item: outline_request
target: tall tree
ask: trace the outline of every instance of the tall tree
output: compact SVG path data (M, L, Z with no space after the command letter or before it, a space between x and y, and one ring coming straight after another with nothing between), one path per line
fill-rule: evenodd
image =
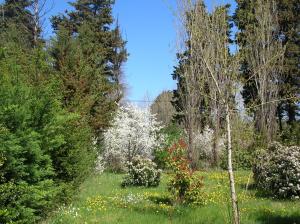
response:
M175 69L172 75L174 80L177 80L177 88L174 92L173 104L177 112L174 118L184 124L188 134L190 151L194 150L192 145L194 134L199 131L201 132L206 126L210 126L214 131L214 145L212 148L213 160L210 162L213 167L217 166L219 161L218 148L221 129L224 128L225 118L221 112L224 109L222 105L218 103L220 99L216 91L211 91L215 84L208 81L206 77L203 75L204 71L199 66L201 59L196 56L191 44L191 40L193 33L187 30L187 40L185 44L186 46L185 52L176 55L178 56L179 64ZM187 20L185 26L189 26L194 23L193 11L187 13ZM228 29L227 28L228 43L233 43L229 37L231 32L230 29L233 24L229 23L230 19L229 15L227 15ZM205 5L200 1L196 4L202 4L205 9ZM226 4L225 8L228 9L230 6ZM209 13L206 14L210 17Z
M83 115L85 115L93 128L95 132L97 132L108 126L112 113L116 108L119 101L122 97L121 74L122 76L122 64L127 60L127 53L125 47L126 43L121 36L118 24L115 29L111 28L113 23L112 10L112 5L114 1L108 0L79 0L71 4L76 9L62 16L57 16L52 19L54 29L56 30L57 38L54 42L53 55L55 59L55 66L63 81L64 91L64 104L71 110L79 111Z
M228 171L231 194L233 224L240 224L237 196L235 188L234 174L232 164L232 147L231 124L231 119L233 107L232 98L234 87L236 80L238 64L235 56L230 55L229 48L230 41L228 35L230 28L228 21L228 7L224 6L215 8L212 13L207 12L202 1L191 1L187 0L178 2L183 10L179 15L183 25L183 33L187 33L189 44L190 57L188 63L185 64L186 71L192 70L199 78L197 88L200 94L208 98L212 97L210 92L215 92L217 97L211 99L222 105L221 113L225 114L227 140L227 145ZM204 87L207 82L211 91L204 91ZM183 39L184 44L187 39ZM184 78L187 73L184 73ZM186 85L187 89L190 86ZM191 12L190 14L185 12Z
M268 142L274 140L277 130L276 117L280 85L283 54L284 52L281 41L279 38L280 35L278 23L278 12L276 2L272 0L267 0L265 1L259 0L246 1L248 2L243 7L247 6L251 13L249 14L243 14L248 11L237 11L236 18L246 18L239 23L238 24L241 30L238 36L238 41L241 47L240 54L243 60L242 65L242 69L245 83L243 95L247 104L253 109L256 129L263 137Z
M283 67L282 82L279 93L282 98L288 98L296 96L299 96L300 92L300 40L300 27L299 23L300 19L300 2L297 0L277 0L278 16L278 20L280 32L280 36L285 47L285 51ZM279 105L279 111L285 111L288 117L288 122L290 123L294 122L299 114L299 99L291 99L284 102Z
M273 2L277 14L272 13L272 22L269 33L270 33L273 43L279 40L285 48L283 63L283 68L280 73L280 77L277 77L277 82L278 94L281 99L289 99L278 102L277 113L280 129L282 126L282 119L284 114L287 114L289 122L295 121L297 113L299 109L297 99L292 99L299 95L299 58L300 51L299 36L299 17L300 3L296 0L275 0ZM234 20L240 31L237 39L241 49L243 60L241 72L244 79L248 81L244 83L243 95L245 102L248 106L253 104L258 95L258 92L251 67L249 63L249 59L246 58L249 41L252 37L257 36L257 32L263 33L260 29L255 29L259 24L261 29L262 27L261 19L266 21L264 18L258 19L256 15L261 6L259 1L255 0L250 1L242 0L237 0L238 6L234 16ZM266 3L264 1L262 7L265 7ZM274 118L272 123L275 123Z
M0 211L6 211L0 213L0 223L34 223L41 219L57 200L58 194L64 197L60 200L64 200L67 192L71 192L74 187L87 175L94 163L96 153L91 144L91 133L90 128L78 114L67 112L60 103L61 91L52 67L51 60L44 47L28 48L24 39L22 30L9 29L0 33L0 143Z
M7 30L9 27L14 26L21 30L23 34L23 38L28 42L30 46L32 46L34 42L34 16L30 10L30 8L32 5L32 1L30 0L5 0L1 8L2 12L1 14L0 27L3 31Z
M171 102L173 98L173 93L170 91L164 91L160 94L159 94L151 106L151 112L152 114L156 114L157 120L163 124L164 126L168 126L172 123L173 119L173 116L175 112L175 109Z

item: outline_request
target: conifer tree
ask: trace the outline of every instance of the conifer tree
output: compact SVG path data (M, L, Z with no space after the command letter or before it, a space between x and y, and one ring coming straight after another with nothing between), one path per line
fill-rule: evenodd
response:
M55 66L63 81L64 91L64 102L66 107L73 111L78 111L86 117L93 128L95 132L101 131L108 126L112 113L117 107L117 102L122 98L122 88L120 83L121 77L121 68L127 57L127 53L125 47L125 42L121 37L119 26L114 29L110 29L113 23L112 10L113 1L107 0L79 0L72 4L75 9L63 16L54 17L52 21L58 37L54 44L53 55L55 59Z
M5 1L2 5L1 10L0 29L4 31L8 29L12 26L16 27L23 34L23 38L29 43L29 46L32 46L34 42L34 26L33 22L34 20L34 16L30 10L30 6L32 6L32 1L28 0L5 0Z

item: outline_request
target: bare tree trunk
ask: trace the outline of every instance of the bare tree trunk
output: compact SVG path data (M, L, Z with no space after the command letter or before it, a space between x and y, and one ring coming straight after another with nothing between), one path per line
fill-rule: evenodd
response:
M38 41L38 38L39 24L40 26L39 21L39 0L34 0L33 6L34 16L34 46L36 46Z
M226 114L227 134L227 143L228 163L228 171L230 183L231 196L232 204L233 224L239 224L240 222L239 216L238 203L237 196L235 188L235 183L233 170L232 163L232 148L231 129L231 123L229 106L230 105L226 104Z
M193 156L194 147L192 146L194 145L193 136L194 135L192 127L189 127L188 130L188 158L190 162L191 168L195 168L195 162Z
M214 109L213 113L215 114L213 125L214 135L212 153L212 159L211 164L213 167L217 167L219 162L219 157L218 152L219 154L219 148L220 128L221 124L220 117L220 105L218 105L217 100L214 103ZM216 93L214 93L215 95L215 99L217 99Z

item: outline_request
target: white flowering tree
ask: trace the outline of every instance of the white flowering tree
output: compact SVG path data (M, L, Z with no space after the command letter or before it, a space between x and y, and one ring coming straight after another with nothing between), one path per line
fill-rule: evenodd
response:
M162 142L162 136L159 136L159 132L162 127L156 119L155 115L152 115L149 108L141 108L136 106L132 104L128 104L128 105L120 107L115 117L111 127L105 132L104 137L104 142L105 148L103 156L105 160L111 167L119 169L123 169L126 162L130 162L136 156L140 156L148 158L151 158L153 150L157 147L159 147Z
M215 154L220 155L225 151L225 140L223 136L218 137L217 145L216 146L215 135L214 130L206 126L202 132L198 131L194 134L194 140L196 151L196 153L200 153L204 158L209 159L209 162L213 162Z

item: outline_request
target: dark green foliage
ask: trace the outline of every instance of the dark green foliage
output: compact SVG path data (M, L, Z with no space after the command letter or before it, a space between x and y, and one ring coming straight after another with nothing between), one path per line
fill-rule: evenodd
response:
M60 100L58 84L53 77L49 76L51 69L47 63L47 56L43 49L25 50L17 42L3 44L4 48L0 49L0 140L0 198L0 223L6 223L11 221L19 223L33 223L45 215L54 205L59 196L67 197L61 191L69 191L85 177L92 166L95 158L95 153L91 146L91 136L90 128L81 120L79 115L70 113L63 109ZM7 36L18 36L15 29Z
M18 183L8 182L9 183L0 184L0 223L8 223L12 222L17 223L34 223L39 220L49 212L53 207L53 199L56 197L58 189L52 180L44 180L46 181L41 181L36 184L29 184L23 181Z
M286 98L295 96L300 94L300 68L299 64L300 52L300 29L299 25L300 15L300 2L297 0L277 0L278 7L279 13L279 21L281 37L283 38L283 43L286 48L284 61L283 72L282 80L283 84L280 90L281 97ZM299 112L299 100L295 100L291 99L283 102L285 103L280 104L280 109L286 112L288 117L288 121L290 124L295 121Z
M116 108L116 103L122 98L122 86L120 82L121 74L121 67L127 57L127 53L125 49L125 42L122 40L118 24L115 29L111 29L113 19L111 14L113 1L103 0L99 1L91 0L79 0L71 4L76 8L65 16L59 16L52 19L54 29L56 30L57 37L53 44L52 54L55 60L55 68L58 72L60 77L63 82L63 103L69 111L75 111L85 116L96 134L100 132L110 124L112 113Z
M124 42L121 37L118 24L115 29L110 29L113 22L111 13L112 1L78 1L72 4L76 9L64 17L57 17L53 20L57 36L52 43L50 55L42 41L34 43L34 17L31 12L33 1L6 0L1 6L0 35L0 165L0 223L36 223L46 216L49 211L54 208L56 203L66 201L73 195L76 188L89 173L94 164L96 157L96 146L91 144L97 133L107 127L118 102L122 96L122 87L120 83L121 67L127 56Z
M29 9L30 5L31 7L33 3L33 1L27 0L5 0L5 1L2 5L0 12L1 12L0 26L1 32L5 31L11 27L12 26L18 27L18 29L22 34L23 40L27 41L27 46L32 46L34 41L34 30L33 15Z
M288 125L287 125L284 127L280 137L281 141L286 145L290 145L288 146L295 145L300 146L300 123L299 121L295 121Z
M98 132L107 127L119 100L122 96L122 87L120 80L122 63L126 60L127 55L124 42L121 37L118 24L115 29L110 29L113 22L111 14L112 1L78 1L72 4L76 9L64 17L57 17L53 20L57 36L52 40L51 55L42 41L34 43L34 19L31 11L32 1L13 1L7 0L3 3L4 15L0 21L0 128L0 223L36 223L45 217L49 211L55 207L57 202L66 202L71 197L78 186L89 173L94 166L97 148L92 142Z

